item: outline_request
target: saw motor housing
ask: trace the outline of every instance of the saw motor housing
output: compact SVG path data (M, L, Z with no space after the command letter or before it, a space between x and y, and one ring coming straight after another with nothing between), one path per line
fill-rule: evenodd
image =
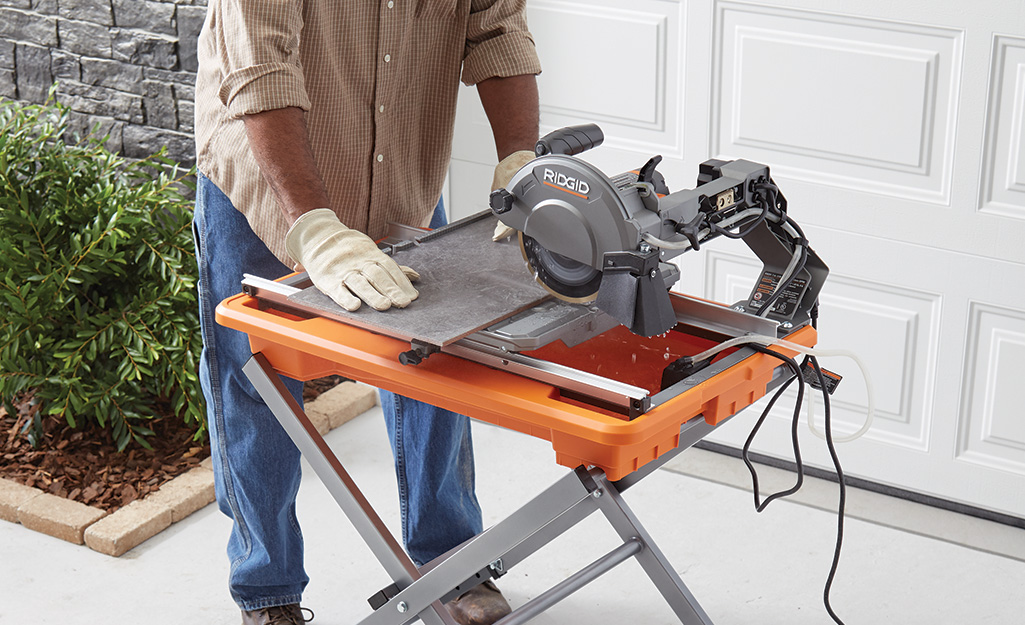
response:
M679 268L668 261L719 236L742 239L763 263L762 275L747 299L734 307L794 326L806 323L829 269L809 247L798 225L786 215L786 201L773 183L768 166L744 160L725 161L709 160L701 165L697 187L670 193L661 174L655 169L662 157L653 157L643 168L611 177L574 155L602 143L601 131L594 124L563 129L544 137L535 148L538 156L514 175L507 187L491 193L491 209L505 224L519 231L522 250L539 283L562 300L586 303L591 302L639 335L650 336L670 330L677 322L667 291L679 278Z

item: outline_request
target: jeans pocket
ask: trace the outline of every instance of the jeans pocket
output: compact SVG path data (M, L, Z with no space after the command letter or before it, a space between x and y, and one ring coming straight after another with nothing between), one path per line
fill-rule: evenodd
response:
M198 261L202 256L202 251L200 231L199 225L197 220L195 217L192 222L192 232L196 257Z
M197 176L196 196L193 213L192 226L192 232L197 263L202 258L203 246L202 234L206 211L206 203L209 181L201 172Z

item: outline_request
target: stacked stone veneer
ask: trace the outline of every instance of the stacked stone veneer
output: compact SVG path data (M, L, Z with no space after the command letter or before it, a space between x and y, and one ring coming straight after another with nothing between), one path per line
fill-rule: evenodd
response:
M108 147L129 157L144 157L167 145L169 157L186 164L194 163L193 123L196 40L206 13L206 0L0 0L0 97L36 103L45 101L51 85L57 81L57 99L72 110L71 128L80 132L99 123L103 133L109 135Z

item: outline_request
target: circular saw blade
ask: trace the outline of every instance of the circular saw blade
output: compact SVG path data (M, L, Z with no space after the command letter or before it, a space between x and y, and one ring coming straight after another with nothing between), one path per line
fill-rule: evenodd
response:
M585 303L595 300L602 278L601 272L586 264L548 250L531 237L519 231L519 241L522 254L537 282L548 291L560 299L571 303Z

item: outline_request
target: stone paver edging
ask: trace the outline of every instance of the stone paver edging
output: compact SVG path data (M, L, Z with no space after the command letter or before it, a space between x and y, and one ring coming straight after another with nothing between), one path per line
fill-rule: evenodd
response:
M95 551L117 557L214 501L214 482L211 459L207 458L197 467L173 479L145 497L119 509L112 515L98 508L63 498L5 479L0 479L0 519L77 544L84 544ZM305 407L306 413L322 435L377 405L377 395L373 388L352 382L345 382L323 393Z

